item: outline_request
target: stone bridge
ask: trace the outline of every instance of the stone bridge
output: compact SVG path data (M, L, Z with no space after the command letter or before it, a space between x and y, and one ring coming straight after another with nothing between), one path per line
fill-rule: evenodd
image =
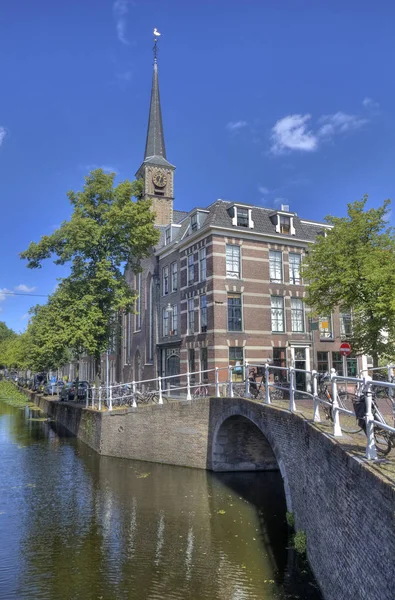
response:
M240 398L202 398L194 401L176 402L101 413L64 403L36 400L45 410L99 453L106 455L220 471L261 470L279 469L283 479L288 511L294 513L296 529L306 532L308 558L326 600L395 600L395 488L391 483L378 476L366 462L349 454L338 442L300 415L275 407Z

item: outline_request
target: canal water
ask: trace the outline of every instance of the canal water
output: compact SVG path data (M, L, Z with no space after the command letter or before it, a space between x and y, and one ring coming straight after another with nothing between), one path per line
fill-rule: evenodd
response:
M257 473L215 474L203 471L99 456L81 442L51 422L32 420L43 415L26 408L11 407L0 400L0 599L5 600L211 600L299 599L320 600L321 595L308 567L290 547L291 541L285 519L285 502L280 473Z

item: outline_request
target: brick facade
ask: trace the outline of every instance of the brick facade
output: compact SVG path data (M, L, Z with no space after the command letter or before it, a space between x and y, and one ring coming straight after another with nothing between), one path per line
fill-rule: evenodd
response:
M340 329L340 314L336 313L326 322L321 318L320 330L311 332L309 309L304 306L305 285L294 266L294 261L302 261L309 245L313 243L317 230L326 228L323 224L298 221L296 215L289 213L299 231L292 235L273 232L269 235L251 228L233 226L231 221L220 229L210 222L206 215L212 216L218 206L226 211L230 203L218 201L205 210L205 220L192 232L193 217L197 209L184 214L177 230L172 230L170 239L169 227L161 227L162 238L142 272L142 324L147 323L150 312L155 314L155 355L150 372L163 376L175 374L175 363L179 364L179 372L226 366L230 362L269 363L308 369L326 370L334 367L339 371L345 366L350 376L365 365L361 357L349 360L347 367L339 355L340 345L344 338ZM140 336L134 335L131 353L146 354L147 329L143 327ZM147 280L155 273L156 295L152 296L153 308L146 301ZM250 206L257 224L260 212L269 210ZM273 301L280 306L277 321L273 316ZM177 328L172 327L172 310L177 312ZM137 370L128 369L129 380L137 377ZM308 387L308 381L299 381L299 387ZM226 380L227 374L225 370L220 372L222 380ZM170 308L169 314L165 315L168 304ZM233 263L228 256L233 252ZM173 281L176 268L175 285Z

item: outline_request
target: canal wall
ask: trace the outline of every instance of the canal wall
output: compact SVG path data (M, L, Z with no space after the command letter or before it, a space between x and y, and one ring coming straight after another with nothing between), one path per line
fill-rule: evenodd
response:
M160 406L154 405L102 413L70 404L52 401L40 397L32 399L45 411L100 454L218 471L280 469L284 481L288 510L294 514L296 529L306 533L307 556L326 600L395 600L395 490L393 485L376 474L364 461L352 456L338 443L300 415L240 398L203 398L188 402L174 402Z

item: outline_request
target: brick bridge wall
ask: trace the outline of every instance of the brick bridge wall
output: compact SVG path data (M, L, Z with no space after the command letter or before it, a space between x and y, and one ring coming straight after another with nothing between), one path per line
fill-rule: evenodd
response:
M253 470L280 468L284 483L288 508L295 516L296 528L306 532L308 558L326 600L395 600L395 488L379 477L361 461L348 455L340 445L302 417L271 406L266 406L244 399L201 399L191 402L173 403L161 406L145 406L121 412L100 413L42 399L36 400L42 408L98 452L106 455L215 470Z

